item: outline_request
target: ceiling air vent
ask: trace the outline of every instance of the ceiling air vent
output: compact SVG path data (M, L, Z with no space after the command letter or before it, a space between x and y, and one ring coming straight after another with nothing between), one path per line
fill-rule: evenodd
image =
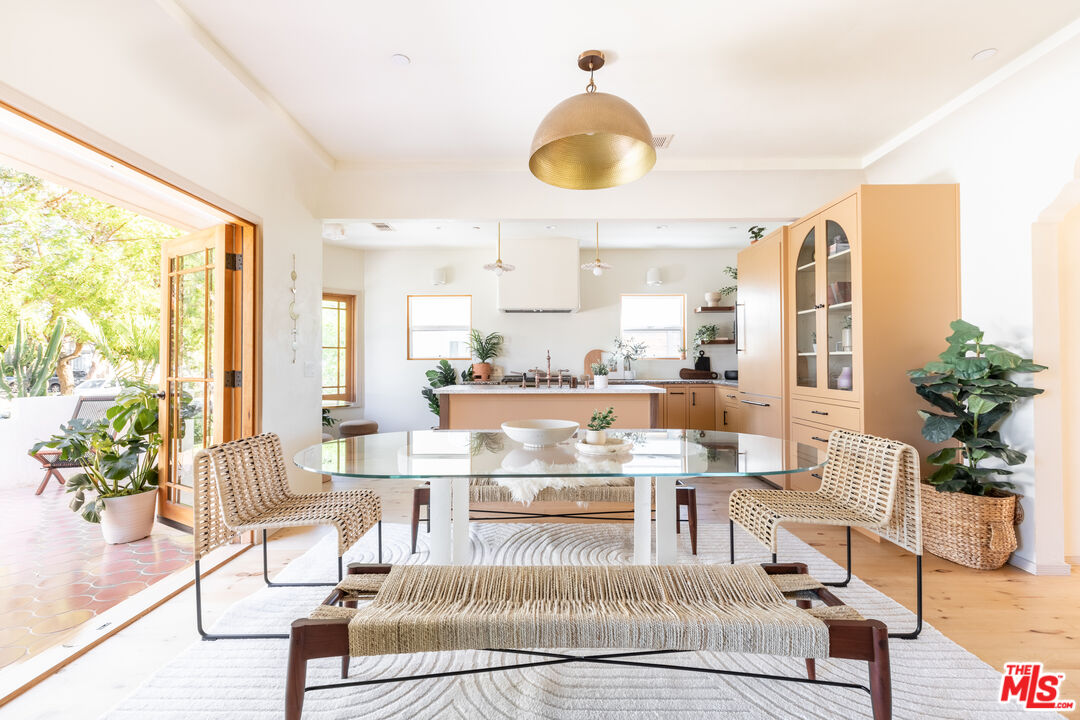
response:
M396 230L390 224L383 222L374 222L370 224L377 230L383 232L392 232Z
M665 149L670 147L674 134L654 135L652 137L652 144L655 149Z

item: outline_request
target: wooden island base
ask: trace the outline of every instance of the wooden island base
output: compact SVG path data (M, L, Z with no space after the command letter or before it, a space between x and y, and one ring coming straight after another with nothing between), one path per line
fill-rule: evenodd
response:
M600 393L596 392L530 393L461 393L440 395L440 429L473 430L496 429L505 421L531 419L560 419L578 422L584 429L595 410L613 407L617 417L613 428L660 428L659 397L663 390L659 389L657 393Z

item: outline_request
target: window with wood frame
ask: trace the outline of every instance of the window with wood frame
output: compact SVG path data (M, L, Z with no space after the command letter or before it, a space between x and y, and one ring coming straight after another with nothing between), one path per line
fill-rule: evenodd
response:
M660 359L683 359L686 340L686 325L685 294L623 294L621 300L620 337L646 343L646 352L642 357Z
M322 367L322 400L341 400L350 402L355 399L355 296L330 293L322 293L322 349L321 353Z
M469 338L471 327L471 295L407 295L407 360L470 359Z

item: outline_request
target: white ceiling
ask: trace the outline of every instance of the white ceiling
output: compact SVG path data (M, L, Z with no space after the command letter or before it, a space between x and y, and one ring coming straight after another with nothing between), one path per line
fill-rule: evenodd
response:
M491 248L494 253L497 236L497 221L443 220L386 220L395 230L391 232L378 230L368 221L340 220L324 223L324 237L327 242L348 247L371 249L436 248ZM767 234L785 223L774 221L750 222L744 221L639 220L635 221L601 221L599 228L600 249L680 249L743 248L749 244L748 228L755 224L765 226ZM539 239L554 237L569 237L577 239L582 248L595 248L596 227L593 221L571 220L526 220L502 222L502 237Z
M560 100L582 90L587 78L574 64L579 51L604 49L612 60L597 75L598 89L625 97L644 114L654 133L675 133L673 146L660 152L657 170L747 167L859 167L862 158L1077 17L1080 7L1076 0L906 0L803 0L735 1L550 0L541 4L502 0L371 2L340 0L176 0L306 131L341 164L524 168L533 131L546 112ZM971 55L990 46L1000 50L990 61L972 61ZM403 68L390 62L393 53L410 55L413 64Z

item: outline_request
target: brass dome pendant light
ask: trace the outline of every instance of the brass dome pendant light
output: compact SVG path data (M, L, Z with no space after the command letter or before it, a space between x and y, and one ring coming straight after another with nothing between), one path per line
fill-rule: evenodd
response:
M600 189L625 184L641 178L653 168L656 159L651 130L643 117L631 104L616 96L596 91L592 73L604 66L604 52L589 49L578 57L579 68L590 73L590 79L585 92L571 97L556 105L539 124L531 146L529 165L531 172L545 183L568 189Z
M497 248L497 259L495 263L484 264L483 269L494 272L496 276L500 276L505 272L510 272L515 270L515 266L501 261L501 222L498 223Z
M594 261L580 266L582 270L591 271L594 276L601 276L605 270L610 270L612 266L601 261L599 250L599 224L597 221L596 226L596 256Z

